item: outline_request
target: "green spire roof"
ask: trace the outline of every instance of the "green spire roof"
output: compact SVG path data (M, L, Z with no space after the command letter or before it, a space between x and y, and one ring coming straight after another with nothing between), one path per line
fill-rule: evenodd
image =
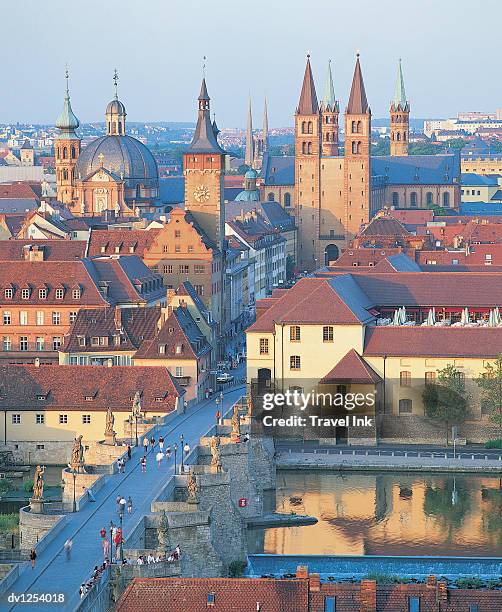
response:
M79 121L73 112L71 107L68 83L68 72L66 72L66 89L63 109L56 122L56 127L63 133L61 136L67 135L68 136L74 136L74 132L79 126Z
M399 59L398 66L397 76L395 89L394 98L393 102L395 106L401 105L401 108L405 106L407 102L406 97L404 81L402 72L401 63L401 59Z
M322 97L321 105L322 111L329 107L330 110L333 110L335 103L335 95L331 67L331 60L329 60L326 80L323 98Z

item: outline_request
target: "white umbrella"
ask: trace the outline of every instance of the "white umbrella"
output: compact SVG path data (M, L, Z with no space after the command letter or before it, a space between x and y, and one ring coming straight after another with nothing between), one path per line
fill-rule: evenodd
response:
M396 309L393 316L392 325L396 325L394 326L400 325L400 309Z
M467 325L469 322L469 312L467 307L466 306L462 312L461 319L461 321L460 321L462 325Z
M401 324L405 324L407 320L406 310L404 306L403 306L400 311L401 313L400 322Z
M494 310L490 310L488 322L488 326L490 327L494 327L495 325L495 317Z
M427 318L426 323L428 326L434 326L436 322L435 319L435 309L433 308L429 310Z
M500 325L498 324L502 323L502 320L498 306L494 309L494 324L496 325Z

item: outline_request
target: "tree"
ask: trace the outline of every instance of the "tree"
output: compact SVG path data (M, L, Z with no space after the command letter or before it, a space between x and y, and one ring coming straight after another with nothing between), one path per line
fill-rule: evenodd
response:
M436 383L426 385L422 394L422 398L427 416L433 420L444 424L446 429L446 443L448 446L448 435L449 429L452 424L458 424L465 420L468 407L469 398L465 388L465 382L463 373L450 364L441 370L438 370Z
M476 381L480 391L480 402L483 413L490 414L490 420L502 429L502 354L499 354L494 363L486 363L485 370Z

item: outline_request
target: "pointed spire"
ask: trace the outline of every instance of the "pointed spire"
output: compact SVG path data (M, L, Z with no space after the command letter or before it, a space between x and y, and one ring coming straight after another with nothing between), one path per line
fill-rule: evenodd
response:
M74 114L71 107L69 89L69 74L67 68L65 73L66 87L63 109L56 122L56 126L62 133L59 137L75 138L76 136L74 132L79 126L79 120Z
M251 167L254 161L254 142L253 135L252 116L251 97L249 97L248 112L247 126L246 135L245 158L245 164Z
M317 114L319 110L317 97L311 69L310 58L309 53L307 56L307 62L305 70L303 83L299 103L297 109L297 114L304 115L312 115Z
M223 150L219 145L211 122L210 113L210 99L207 90L205 78L203 76L200 93L198 99L198 117L193 139L187 150L196 153L211 153L224 154Z
M350 95L346 111L347 114L365 114L370 112L366 96L359 58L359 53L357 53L356 62L353 79Z
M335 104L335 95L331 67L331 60L329 60L326 81L325 85L324 94L321 104L321 109L324 110L329 109L331 112L334 108Z
M263 152L267 152L269 147L268 124L268 119L267 100L265 96L263 116L262 129Z
M401 59L399 59L395 89L393 104L396 108L399 104L403 109L407 103L405 89L404 81L402 71L401 63Z
M115 100L118 100L118 80L119 78L117 69L115 67L114 71L114 75L113 77L115 92Z
M215 137L217 138L220 132L216 122L215 113L213 113L213 119L212 126Z

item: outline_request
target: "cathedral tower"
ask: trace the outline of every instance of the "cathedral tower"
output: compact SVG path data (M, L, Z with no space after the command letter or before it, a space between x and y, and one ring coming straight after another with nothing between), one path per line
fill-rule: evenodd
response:
M185 208L191 212L200 226L213 241L222 249L224 237L224 224L225 220L223 195L224 195L223 179L225 163L225 153L218 143L213 125L210 118L210 102L204 77L198 99L198 118L193 139L183 157L185 184Z
M255 158L255 151L252 122L252 115L251 98L249 98L248 112L247 127L246 135L245 152L245 164L250 167L253 167L254 162Z
M74 114L71 107L68 82L68 71L66 71L66 89L63 109L56 122L56 126L60 132L54 142L55 156L57 200L65 204L72 204L75 197L75 165L80 154L81 142L75 131L79 126L79 122L77 118Z
M408 156L409 127L409 121L410 105L406 98L404 82L401 65L401 60L399 60L396 84L394 98L390 106L390 152L391 156Z
M331 67L331 59L328 64L328 69L324 94L321 104L321 121L322 125L321 129L322 137L322 156L338 156L338 126L339 106L335 98Z
M357 54L356 63L350 95L345 114L345 154L344 173L345 225L348 233L354 235L359 231L361 224L368 223L370 216L370 197L371 187L370 183L371 173L370 165L371 125L371 111L368 104L359 59L359 54Z
M318 260L320 223L320 112L310 62L310 56L308 55L300 97L295 116L295 196L299 247L298 258L300 269L309 271L316 268L320 264Z

